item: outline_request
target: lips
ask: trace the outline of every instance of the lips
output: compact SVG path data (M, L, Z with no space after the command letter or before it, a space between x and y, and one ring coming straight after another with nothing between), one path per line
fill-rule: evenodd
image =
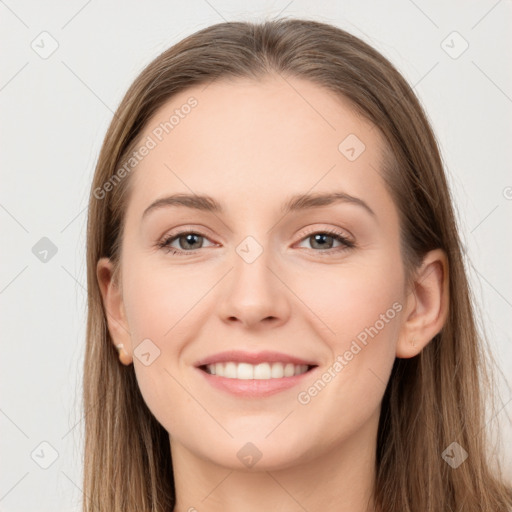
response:
M299 386L304 389L308 379L313 379L320 370L318 366L308 367L308 370L302 373L291 376L284 376L280 378L244 379L223 376L207 373L204 366L193 369L201 379L213 388L238 399L262 399L290 390ZM217 363L213 366L217 367L224 363Z
M204 367L211 364L231 362L240 363L248 363L254 365L267 362L269 363L280 362L285 364L290 363L297 365L317 366L317 362L309 359L305 359L292 355L271 351L251 352L236 350L222 352L208 356L194 363L194 367Z

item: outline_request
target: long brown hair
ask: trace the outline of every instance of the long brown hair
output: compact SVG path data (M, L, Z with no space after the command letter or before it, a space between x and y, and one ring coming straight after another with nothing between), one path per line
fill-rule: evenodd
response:
M295 19L278 19L261 23L225 22L200 30L162 53L143 70L126 93L109 127L97 163L90 195L87 240L88 317L83 389L85 423L84 512L103 510L110 512L133 511L169 512L175 505L174 484L168 434L149 411L138 388L133 366L122 366L110 337L95 268L100 257L109 257L119 269L125 213L130 194L130 175L115 183L103 197L99 193L132 153L148 120L169 98L195 84L206 84L218 78L241 77L259 79L271 74L307 79L349 100L357 111L373 123L387 141L387 156L380 171L399 210L403 261L409 277L427 251L440 247L447 253L449 266L449 313L445 325L418 356L410 359L396 359L382 404L378 434L375 497L378 508L385 512L505 511L512 506L512 491L499 474L499 464L491 459L486 437L484 406L488 364L484 352L485 337L478 330L451 198L438 146L426 116L410 86L390 62L368 44L341 29L319 22ZM454 441L468 453L468 459L455 469L444 461L441 454Z

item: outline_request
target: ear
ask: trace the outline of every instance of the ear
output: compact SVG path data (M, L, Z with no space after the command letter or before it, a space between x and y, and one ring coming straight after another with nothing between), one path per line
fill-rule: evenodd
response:
M96 273L103 301L104 309L106 313L109 332L114 345L118 346L122 343L124 352L121 357L122 363L128 365L133 361L130 332L127 323L120 284L113 279L114 273L114 268L112 263L109 258L100 258L97 264Z
M406 299L406 312L404 318L404 322L401 327L396 349L396 358L410 358L416 356L442 329L448 316L449 304L449 275L448 260L444 251L439 248L428 252L415 276L412 287Z

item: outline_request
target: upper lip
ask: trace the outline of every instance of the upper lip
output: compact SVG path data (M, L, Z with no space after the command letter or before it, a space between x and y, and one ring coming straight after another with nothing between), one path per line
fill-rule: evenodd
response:
M294 356L282 353L271 351L249 352L237 350L230 350L211 355L200 360L195 363L194 366L198 367L216 363L229 362L256 364L267 362L273 362L292 363L296 365L300 365L317 366L314 361L307 360Z

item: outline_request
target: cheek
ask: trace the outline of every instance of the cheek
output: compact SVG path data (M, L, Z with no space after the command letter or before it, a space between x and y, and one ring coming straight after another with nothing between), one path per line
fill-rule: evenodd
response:
M376 261L366 260L359 263L342 263L338 266L319 267L313 272L306 272L297 275L293 284L295 293L306 307L302 308L305 317L309 318L316 328L326 332L325 340L329 340L329 346L338 351L345 351L347 342L359 337L363 342L368 329L377 336L372 327L376 327L380 340L392 339L398 323L398 314L403 307L402 303L403 278L400 266L384 260Z
M180 384L186 383L188 369L184 365L182 354L190 342L197 338L204 322L204 309L211 301L208 291L214 287L220 277L214 273L183 265L171 269L163 258L156 263L135 257L125 259L127 271L123 282L125 308L131 336L134 366L139 387L146 403L157 419L167 426L183 417L172 413L174 406L186 407L191 405L191 398ZM149 351L150 364L146 365L143 357L138 356Z
M184 411L193 407L193 399L185 390L188 386L179 366L183 350L190 339L195 337L199 323L194 321L195 305L199 306L201 299L206 293L209 279L182 266L171 271L167 267L134 258L126 262L126 268L133 269L126 276L124 283L125 307L129 324L134 354L134 368L139 388L146 404L157 420L170 432L186 430L187 414L176 414L176 411ZM142 357L138 359L145 342L150 354L150 363L146 365Z
M164 347L170 339L176 339L176 333L182 325L182 320L192 311L194 307L214 284L213 276L205 276L205 272L200 273L183 266L177 267L171 271L162 264L151 264L147 261L138 261L134 260L127 268L132 269L126 279L125 290L125 306L133 341L135 345L145 338L150 338L159 346ZM208 281L212 281L212 285L208 286Z
M367 261L360 265L340 266L336 272L314 272L314 279L304 277L297 280L297 293L312 312L307 315L316 331L323 333L321 340L327 347L330 357L326 370L312 390L305 389L300 403L311 403L313 408L333 408L346 419L349 410L354 424L358 424L357 415L361 421L373 413L381 401L395 357L395 347L401 321L401 312L404 308L402 291L403 281L400 266L384 260L373 263Z

